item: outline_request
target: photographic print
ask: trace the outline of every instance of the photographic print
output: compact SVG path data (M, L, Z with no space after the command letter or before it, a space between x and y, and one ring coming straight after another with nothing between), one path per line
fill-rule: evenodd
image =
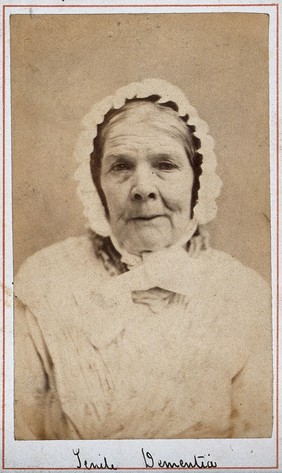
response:
M5 245L14 257L7 276L13 275L13 304L7 311L4 348L6 381L6 442L6 469L68 470L95 469L134 471L140 469L208 469L277 468L277 414L277 240L278 236L277 189L276 103L275 30L278 8L268 5L216 9L216 4L179 9L163 5L134 8L59 4L39 6L5 6L6 21L5 78L5 190L12 196L11 207L6 197L7 229L12 214L12 234Z

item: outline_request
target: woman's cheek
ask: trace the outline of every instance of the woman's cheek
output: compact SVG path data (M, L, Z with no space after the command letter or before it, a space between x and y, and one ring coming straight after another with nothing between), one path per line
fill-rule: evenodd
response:
M166 185L163 185L159 187L159 192L162 199L167 205L169 207L176 210L176 209L180 209L184 201L184 197L185 195L185 200L187 200L187 195L186 191L185 193L181 191L181 183L177 182L172 183L166 183Z
M129 192L126 186L119 184L115 182L107 186L103 189L104 191L109 210L111 216L118 216L122 215L127 207L128 203L129 196Z
M190 199L186 193L170 193L172 194L166 196L163 200L168 208L174 213L177 214L190 214L191 198Z

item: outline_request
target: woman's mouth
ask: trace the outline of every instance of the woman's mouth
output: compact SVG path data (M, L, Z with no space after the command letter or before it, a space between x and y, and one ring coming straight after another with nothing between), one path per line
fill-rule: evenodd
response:
M155 215L148 215L132 217L131 220L138 221L147 221L155 219L160 217L164 217L164 215L157 214Z

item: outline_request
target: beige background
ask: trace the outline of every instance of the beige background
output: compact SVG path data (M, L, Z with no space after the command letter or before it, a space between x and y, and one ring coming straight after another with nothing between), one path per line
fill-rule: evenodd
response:
M14 267L16 271L26 257L45 246L70 236L84 233L86 223L82 216L82 207L77 198L73 175L76 168L73 153L80 131L81 120L95 102L129 82L149 77L163 78L182 88L203 119L209 124L211 135L215 138L218 161L218 172L224 184L221 196L218 200L218 218L209 226L214 247L226 251L270 280L269 172L268 127L268 16L259 14L213 13L209 14L115 15L14 15L11 19L13 210L14 236Z

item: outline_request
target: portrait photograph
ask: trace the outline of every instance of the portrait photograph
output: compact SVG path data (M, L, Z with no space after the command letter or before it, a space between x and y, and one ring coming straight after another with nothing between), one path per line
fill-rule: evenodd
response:
M277 334L276 330L277 262L275 246L279 229L276 208L277 164L273 107L275 96L273 51L275 11L272 7L243 9L152 9L84 8L59 4L56 10L30 4L6 14L9 35L7 71L8 79L6 158L12 229L7 246L11 248L13 287L8 319L9 347L6 357L7 409L6 418L6 461L13 467L45 469L97 469L131 471L146 469L255 468L277 466Z

